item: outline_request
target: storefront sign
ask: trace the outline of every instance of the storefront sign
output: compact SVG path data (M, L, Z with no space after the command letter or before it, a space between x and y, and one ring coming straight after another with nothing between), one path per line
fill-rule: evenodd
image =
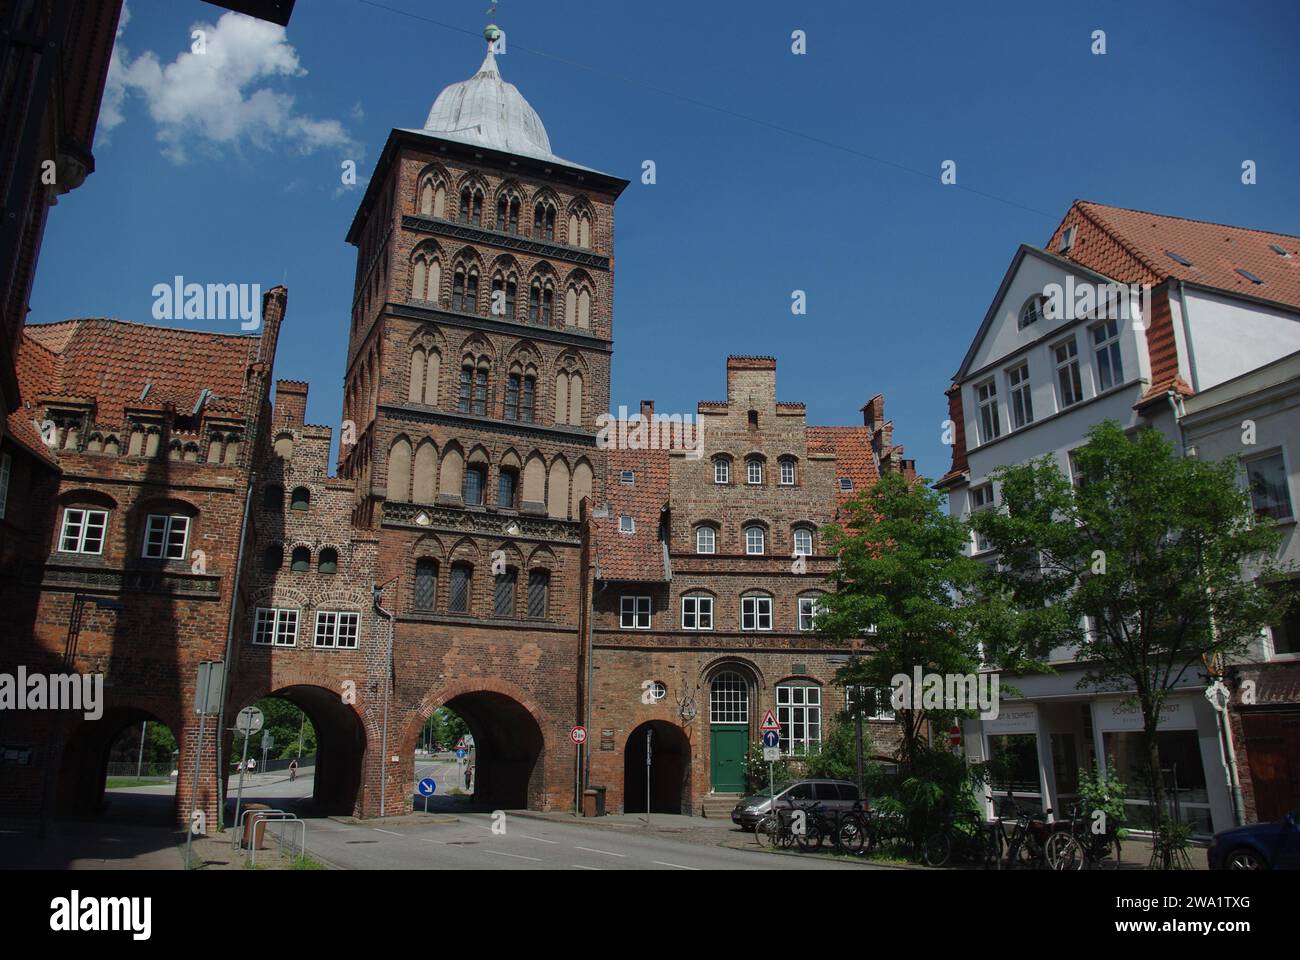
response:
M983 720L983 731L988 735L1033 734L1037 729L1037 713L1036 706L1032 704L1003 704L996 718Z
M1127 732L1143 730L1142 708L1135 702L1122 699L1109 698L1096 700L1097 725L1101 732ZM1168 699L1163 705L1159 725L1160 730L1195 729L1194 701L1189 697L1183 696Z

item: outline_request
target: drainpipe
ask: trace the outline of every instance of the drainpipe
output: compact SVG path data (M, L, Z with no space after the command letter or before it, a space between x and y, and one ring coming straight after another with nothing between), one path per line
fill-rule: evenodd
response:
M386 787L388 756L387 746L390 696L392 683L393 661L393 625L395 618L391 612L384 609L380 604L384 588L394 580L390 580L386 584L372 587L374 610L388 621L386 661L386 670L383 703L381 735L380 819L385 815Z
M1191 386L1194 392L1200 393L1199 377L1190 327L1190 320L1184 290L1183 280L1178 282L1181 322L1185 342L1187 347L1188 359L1191 381Z
M225 800L222 759L222 746L225 730L224 722L226 702L230 682L234 632L239 600L239 587L247 539L252 497L257 478L256 471L250 473L241 528L241 533L232 586L232 598L225 649L225 662L217 728L215 736L216 779L218 794L218 829L224 831L225 825L224 818Z
M1216 727L1219 735L1221 760L1232 803L1234 827L1243 824L1244 799L1238 774L1229 714L1229 703L1225 702L1221 711L1215 703ZM1187 457L1187 443L1182 418L1185 412L1174 391L1170 390L1166 395L1173 413L1176 427L1178 431L1182 455ZM1195 367L1193 363L1193 382L1196 382ZM1186 312L1184 307L1184 325L1186 322ZM1211 617L1211 630L1215 628ZM1182 295L1180 280L1180 300ZM1216 681L1222 678L1214 677Z

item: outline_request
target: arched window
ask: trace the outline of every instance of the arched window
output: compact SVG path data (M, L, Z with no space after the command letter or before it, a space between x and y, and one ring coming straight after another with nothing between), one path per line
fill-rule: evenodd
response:
M569 245L587 248L591 248L591 215L586 209L578 209L569 214L567 241Z
M332 548L324 548L320 553L318 560L318 570L321 575L332 575L337 573L338 559L338 554L336 550Z
M716 550L716 529L709 525L700 525L695 532L695 548L697 554L714 554Z
M461 192L460 217L462 223L470 223L481 226L482 222L483 194L481 188L474 186L465 186Z
M548 199L543 199L536 204L534 222L534 239L554 241L555 237L555 231L556 209L553 203Z
M414 403L436 405L441 357L437 350L417 346L412 349L408 386L408 401Z
M310 506L310 492L308 488L304 487L297 487L292 491L291 500L291 509L297 511L308 511Z
M1044 300L1042 296L1036 295L1031 297L1023 304L1018 317L1018 329L1023 329L1039 321L1045 316Z
M765 531L763 527L755 524L749 526L744 529L745 542L747 555L765 555Z
M543 618L547 617L550 580L550 572L545 569L535 569L529 572L528 595L528 618Z
M267 485L264 489L264 495L263 506L266 511L278 513L283 511L284 490L281 485L272 483Z
M411 299L436 303L439 301L441 285L441 263L431 249L418 249L412 257L411 284Z
M746 460L746 482L750 485L761 485L763 482L763 460L757 457L751 457Z
M462 363L458 397L458 410L463 413L471 413L481 416L486 415L487 382L488 378L488 363L486 359L480 359L477 363L470 357L466 357Z
M568 326L575 326L581 329L589 329L591 325L591 313L592 295L589 287L585 283L578 282L569 285L566 295L566 310L565 321Z
M516 362L508 373L505 412L506 418L526 422L533 422L535 418L536 370L531 364L526 368L522 368Z
M499 272L493 276L490 310L493 316L502 317L512 320L516 319L517 281L514 274L506 276Z
M807 527L796 527L793 531L793 555L798 556L811 556L813 552L813 531Z
M511 467L501 467L498 474L498 483L497 506L502 509L518 509L518 501L519 479L518 470Z
M294 572L309 572L310 568L310 550L306 547L298 547L293 550L291 557L291 570Z
M790 457L783 457L779 462L779 481L781 485L786 486L795 485L797 478L796 461Z
M476 313L478 309L478 286L479 278L476 266L458 263L453 276L452 303L453 310L465 313Z
M554 287L549 280L544 281L539 278L534 278L530 286L528 313L528 321L549 326L553 315Z
M494 601L493 608L494 616L498 618L513 618L515 611L515 598L518 575L517 569L513 567L506 567L504 571L495 577L494 588Z
M448 612L464 614L470 611L472 581L472 566L465 562L455 562L451 568L451 577L448 604Z
M713 458L714 476L714 480L715 484L730 484L730 472L731 462L729 457L720 455Z
M498 231L517 234L519 225L520 201L518 197L512 194L503 194L498 198L496 227Z
M278 571L283 565L284 556L282 547L278 545L271 545L265 551L263 555L263 568L264 572L271 573Z
M411 487L411 500L418 503L431 503L435 500L437 487L437 452L432 440L426 438L419 445L415 452L413 479Z
M423 558L416 561L413 597L413 604L416 609L429 611L435 608L438 566L437 561L429 558Z
M749 719L748 709L749 701L748 685L743 677L737 673L728 671L718 674L711 683L710 698L710 723L747 724Z
M419 209L421 214L442 218L446 217L446 189L441 180L431 175L425 177L421 184L419 200Z
M484 501L487 478L486 466L482 464L469 464L464 471L463 494L463 502L467 505L483 505Z

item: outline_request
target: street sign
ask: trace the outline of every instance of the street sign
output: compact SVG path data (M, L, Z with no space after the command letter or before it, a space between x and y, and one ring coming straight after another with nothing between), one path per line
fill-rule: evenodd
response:
M262 748L264 751L272 749L274 746L274 737L268 728L267 730L263 730L262 737Z
M572 728L570 734L571 741L576 745L580 745L584 744L587 738L587 731L585 727L579 725Z
M462 748L458 748L455 752L456 760L463 760L466 755L466 751Z
M219 714L225 661L204 661L199 664L196 685L195 708L196 715L214 715Z
M779 746L764 746L763 751L763 758L765 762L776 762L781 759Z
M420 795L427 797L436 794L436 782L432 777L427 777L418 782L418 791Z
M760 728L763 732L770 731L779 731L781 729L780 725L777 721L773 710L770 707L766 712Z
M236 718L236 729L246 737L260 732L264 724L264 714L257 707L246 707L240 711Z
M763 732L762 741L763 747L767 749L779 747L779 733L774 730L767 730Z
M461 737L456 744L456 750L464 750L466 747L466 741L464 737Z

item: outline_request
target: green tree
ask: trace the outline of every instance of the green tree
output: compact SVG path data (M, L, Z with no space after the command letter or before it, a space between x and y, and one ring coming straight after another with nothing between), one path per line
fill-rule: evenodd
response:
M1002 496L1000 509L972 514L972 525L999 553L1000 565L983 592L993 613L985 625L1001 635L1004 648L1023 641L1041 655L1057 645L1071 644L1086 671L1079 686L1129 691L1141 709L1146 743L1147 780L1159 832L1166 800L1156 735L1165 698L1190 670L1209 669L1215 674L1279 615L1278 600L1266 584L1283 572L1275 559L1280 539L1274 522L1255 517L1235 459L1214 463L1178 456L1170 442L1154 429L1143 428L1130 438L1119 424L1109 420L1090 429L1087 445L1072 452L1079 481L1073 485L1051 456L994 472Z

